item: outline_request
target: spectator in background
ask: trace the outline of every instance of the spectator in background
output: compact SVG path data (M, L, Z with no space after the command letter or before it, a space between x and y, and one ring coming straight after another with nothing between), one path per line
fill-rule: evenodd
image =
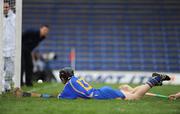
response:
M26 78L24 79L26 79L25 84L28 86L33 86L32 82L33 66L32 60L32 56L31 54L34 48L37 47L40 42L47 37L49 30L49 26L47 25L43 25L39 28L41 29L30 29L24 32L22 36L22 50L21 67L21 86L24 85L23 80L23 74L25 73Z
M40 72L44 71L45 67L45 61L42 56L38 51L34 51L32 54L33 66L33 72L37 72L40 71Z
M49 62L56 59L57 56L52 52L51 53L44 53L44 54L37 52L39 51L35 51L32 53L33 63L33 81L34 81L38 82L36 81L41 80L44 82L50 82L55 81L55 77L52 72L52 70L49 65ZM48 56L52 53L53 53L54 57L53 55L52 58L46 56Z
M15 47L15 19L16 17L12 10L11 10L9 2L5 1L4 4L4 8L3 29L4 30L3 35L3 59L4 65L3 63L4 67L3 79L2 81L3 85L2 92L11 90L13 82L14 68L14 63Z

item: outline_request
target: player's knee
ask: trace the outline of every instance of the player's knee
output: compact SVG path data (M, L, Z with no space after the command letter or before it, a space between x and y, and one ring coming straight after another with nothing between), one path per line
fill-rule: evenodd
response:
M140 100L142 98L140 96L136 96L135 98L134 96L134 100Z
M143 97L135 94L126 94L126 100L138 100L142 98Z
M5 76L9 77L13 77L13 72L9 70L7 70Z

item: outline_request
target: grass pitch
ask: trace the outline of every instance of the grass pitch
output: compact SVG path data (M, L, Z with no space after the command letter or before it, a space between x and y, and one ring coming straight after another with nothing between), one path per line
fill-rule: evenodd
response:
M146 96L141 99L141 100L136 101L114 100L96 100L92 99L88 100L79 99L73 100L59 100L55 98L46 99L42 98L17 98L13 96L13 95L9 93L10 94L5 94L0 96L0 114L180 114L180 100L172 101L170 101L166 99L159 98ZM28 91L32 91L42 93L57 94L63 89L63 85L60 83L43 83L41 84L35 84L33 88L27 87L23 87L23 90ZM167 95L180 91L180 86L175 86L165 85L162 87L156 87L152 88L150 92L158 93L160 94ZM93 87L98 88L107 84L102 84L92 83ZM120 85L117 84L113 84L113 85L108 84L108 85L114 88L116 88Z

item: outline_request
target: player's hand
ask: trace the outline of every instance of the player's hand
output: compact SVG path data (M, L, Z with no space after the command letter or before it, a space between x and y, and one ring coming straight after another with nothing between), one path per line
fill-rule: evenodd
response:
M22 97L22 90L21 89L17 87L18 88L15 88L13 93L14 95L14 96L18 97Z
M171 100L173 100L180 99L180 92L178 92L178 93L170 95L169 98Z
M177 96L176 98L176 94L173 94L169 96L169 99L172 100L176 100Z

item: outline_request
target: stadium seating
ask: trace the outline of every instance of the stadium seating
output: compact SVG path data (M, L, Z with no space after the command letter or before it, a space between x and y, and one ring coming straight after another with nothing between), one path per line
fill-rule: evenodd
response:
M55 52L58 56L57 60L51 61L50 65L52 69L58 69L70 65L69 55L71 48L75 48L76 52L76 70L108 70L143 71L157 71L176 72L180 72L180 17L179 13L180 7L178 7L180 3L179 1L161 0L152 1L148 0L142 0L138 1L132 0L105 0L89 1L81 0L71 2L67 1L49 0L32 0L30 1L23 1L23 30L33 27L37 27L41 24L49 24L51 29L49 36L37 49L42 53L51 52Z

